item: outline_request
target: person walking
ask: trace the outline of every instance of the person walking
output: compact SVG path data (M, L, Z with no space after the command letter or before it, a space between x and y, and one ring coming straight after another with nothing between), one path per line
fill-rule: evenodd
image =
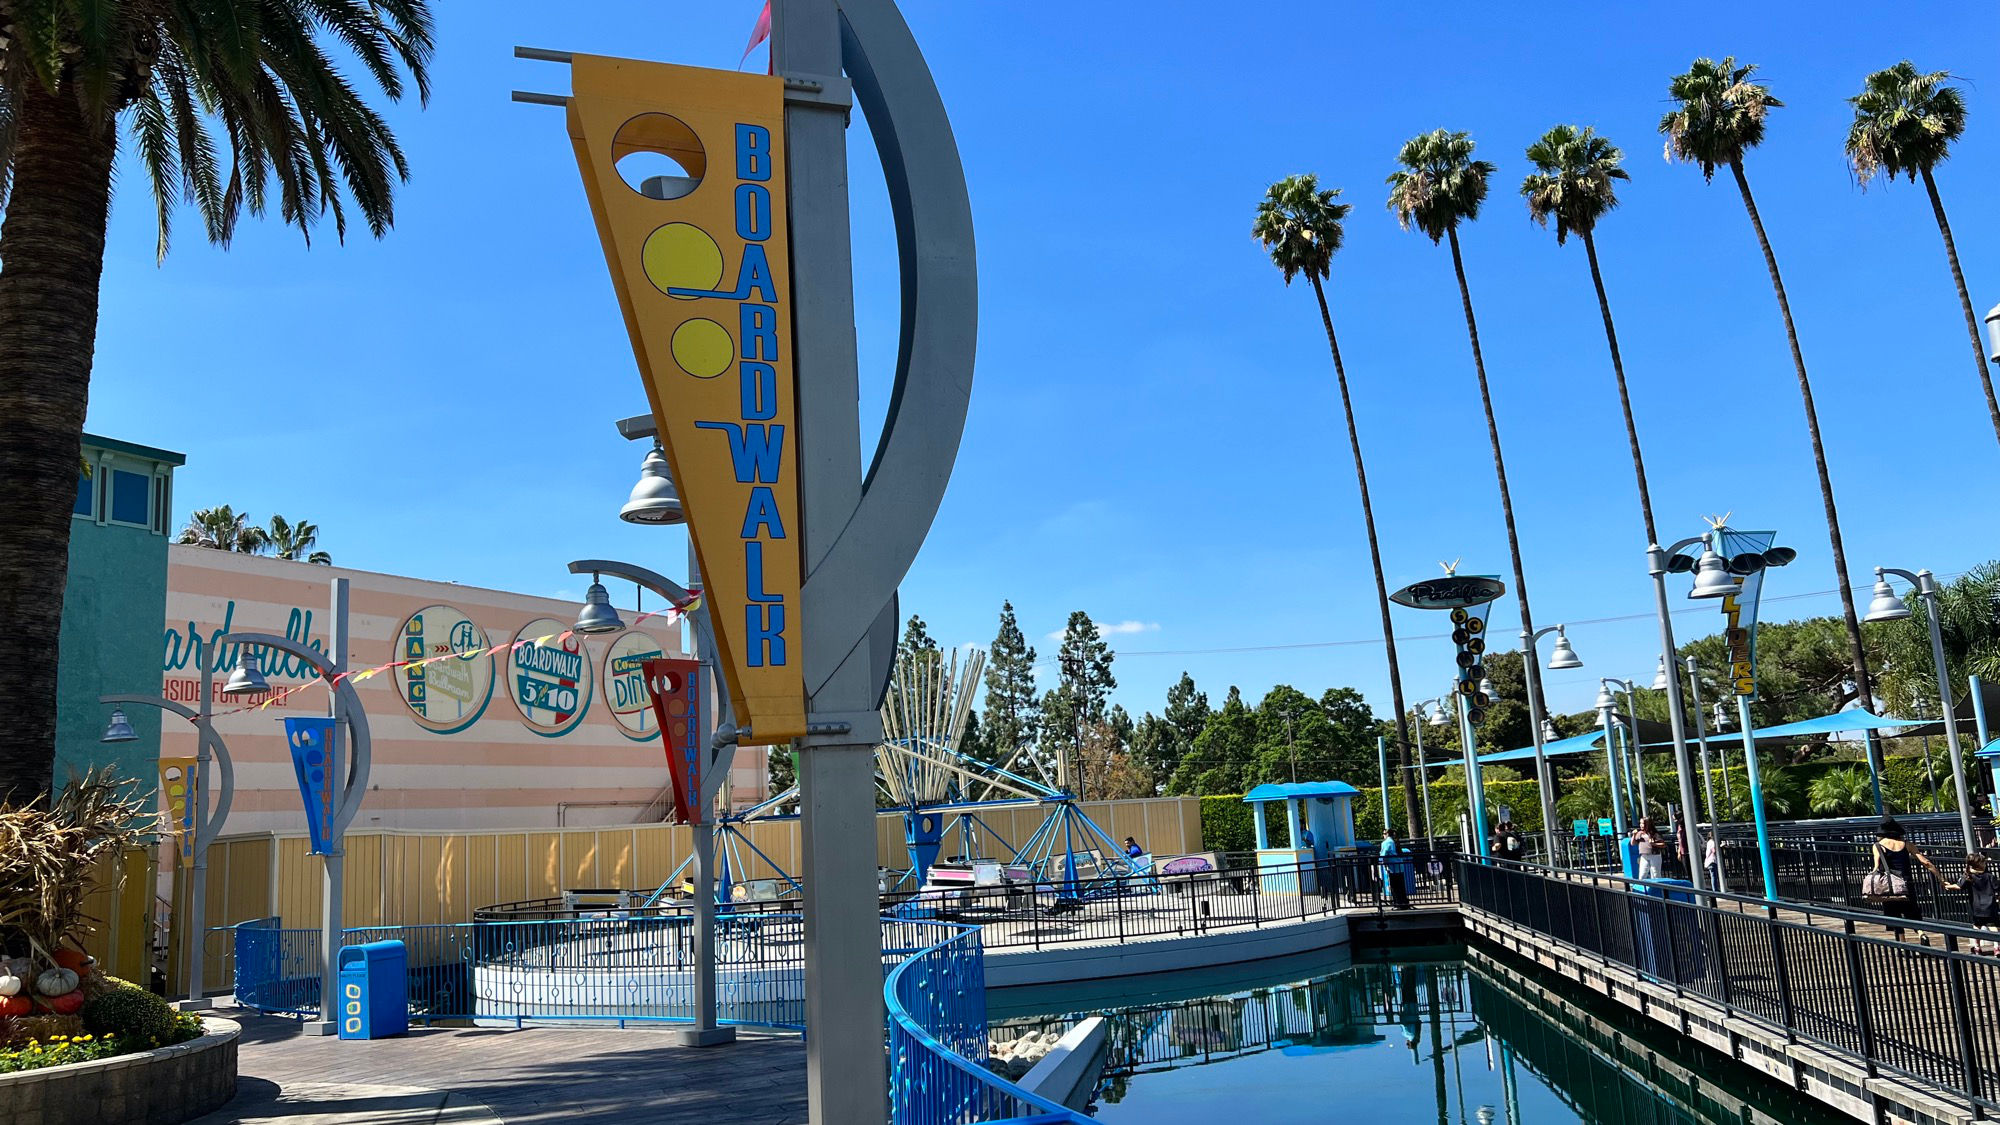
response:
M2000 944L1988 939L1988 935L2000 934L2000 901L1996 901L2000 886L1988 869L1987 861L1983 855L1974 852L1966 858L1967 876L1957 884L1946 883L1948 889L1966 891L1969 901L1969 923L1980 931L1981 937L1973 943L1973 952L1980 954L2000 954Z
M1632 833L1638 860L1637 877L1641 880L1656 880L1662 878L1662 869L1667 843L1659 833L1650 817L1643 817Z
M1921 910L1912 881L1912 859L1921 864L1942 882L1942 877L1934 863L1904 839L1904 829L1894 817L1885 815L1877 829L1877 839L1873 848L1874 868L1863 881L1863 895L1880 905L1883 913L1890 918L1922 921ZM1905 927L1889 924L1896 939L1903 940ZM1920 933L1921 944L1930 945L1929 935Z

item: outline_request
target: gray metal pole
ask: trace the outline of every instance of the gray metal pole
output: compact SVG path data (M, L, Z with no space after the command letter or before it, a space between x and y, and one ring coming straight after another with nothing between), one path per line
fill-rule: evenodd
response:
M803 739L793 743L799 782L805 905L807 1085L810 1118L817 1125L882 1125L888 1112L877 866L875 853L873 736L855 730L852 741ZM858 368L852 286L845 106L789 99L785 110L802 510L804 567L808 585L862 501L861 454L856 415ZM839 76L843 68L840 16L836 0L773 0L772 57L775 72L790 79ZM809 687L808 712L857 712L874 709L867 659L847 659L817 691ZM855 643L843 630L835 643Z
M1713 775L1711 769L1705 719L1702 710L1697 660L1692 656L1685 658L1685 666L1688 676L1691 701L1693 706L1707 806L1710 831L1722 821L1715 809ZM1714 891L1726 891L1726 881L1718 842ZM1678 660L1675 667L1681 667Z
M694 1002L694 1027L678 1030L677 1039L682 1045L701 1047L722 1045L736 1041L736 1028L719 1025L717 990L715 880L713 802L702 803L700 819L691 826L694 853L695 887L693 906ZM715 675L721 670L714 654L702 642L701 629L690 628L697 657L708 671L706 687L719 697L724 688ZM706 693L700 698L702 753L712 753L712 741L718 717ZM702 585L697 553L691 536L688 545L688 588L692 590ZM695 612L706 614L705 607Z
M1626 820L1622 801L1623 782L1619 765L1620 750L1617 744L1617 729L1610 706L1599 707L1599 719L1605 734L1607 759L1607 780L1611 795L1615 837L1622 842L1626 834Z
M1461 741L1466 769L1466 777L1475 848L1478 856L1490 855L1482 771L1478 761L1478 751L1470 718L1468 697L1461 694L1455 696L1457 701Z
M1970 801L1958 731L1949 685L1949 675L1942 638L1938 603L1939 593L1931 572L1924 569L1917 574L1918 593L1926 608L1931 647L1940 694L1947 742L1950 757L1963 841L1968 855L1977 851L1977 842L1972 825Z
M1749 696L1739 694L1736 698L1743 739L1747 778L1750 789L1753 819L1756 830L1764 897L1775 901L1777 885L1758 760L1754 744L1754 729Z
M323 857L321 1017L308 1026L312 1035L335 1035L339 1026L337 967L344 917L344 824L334 824L330 852ZM326 748L329 786L335 794L344 794L348 777L347 760L347 720L336 693L330 692L329 713L334 719ZM331 581L330 648L327 656L335 669L346 670L348 657L349 584L346 578L336 578Z
M1681 821L1691 879L1696 889L1706 889L1706 875L1701 862L1702 842L1686 734L1686 721L1678 674L1670 676L1668 693L1669 719L1682 805ZM1666 552L1655 543L1648 548L1648 567L1654 583L1663 657L1678 666L1678 657L1671 619L1666 583Z
M1650 814L1650 802L1643 770L1642 743L1637 725L1635 684L1631 681L1622 681L1622 688L1628 704L1628 718L1626 726L1628 731L1627 746L1630 756L1631 773L1638 787L1639 811L1638 819L1646 819Z
M1422 728L1428 720L1423 713L1423 708L1419 704L1417 718L1413 726L1417 759L1418 781L1422 792L1425 833L1427 842L1434 840L1434 834L1431 807L1431 795L1425 759L1425 752L1422 739Z
M205 913L208 840L214 836L208 806L212 776L210 771L213 662L208 654L204 654L200 686L200 721L197 726L197 783L188 798L195 802L193 830L195 837L185 909L189 932L184 940L187 945L187 1000L183 1007L187 1010L204 1010L211 1006L205 991Z
M1556 863L1554 786L1549 764L1545 754L1542 727L1542 706L1537 676L1524 673L1530 712L1529 718L1538 782L1545 847L1545 863L1553 867ZM1537 635L1524 628L1521 633L1523 657L1526 665L1538 667Z

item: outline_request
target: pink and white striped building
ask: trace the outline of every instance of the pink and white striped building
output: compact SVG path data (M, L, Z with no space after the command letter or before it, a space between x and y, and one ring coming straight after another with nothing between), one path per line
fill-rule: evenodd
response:
M330 579L350 579L350 667L360 670L412 658L501 648L499 653L386 670L357 683L374 742L370 788L354 828L453 829L604 825L658 819L669 770L636 663L649 655L686 656L685 627L654 615L608 637L566 634L580 607L576 602L175 545L170 548L161 687L164 696L198 706L200 668L208 662L219 690L238 655L216 639L233 629L286 636L322 650L329 643ZM293 659L274 654L264 660L274 703L217 696L217 726L235 762L236 792L227 832L302 830L301 800L280 721L287 714L324 714L329 692L318 684L283 694L314 679ZM741 750L731 776L731 797L738 805L760 799L764 791L764 753ZM162 738L162 756L194 755L192 728L169 717ZM508 652L510 641L537 638L544 643Z

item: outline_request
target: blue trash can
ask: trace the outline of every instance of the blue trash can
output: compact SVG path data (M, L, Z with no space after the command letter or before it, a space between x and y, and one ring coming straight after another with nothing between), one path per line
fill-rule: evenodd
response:
M340 1009L338 1036L342 1039L364 1040L406 1034L408 1027L407 950L402 941L381 941L345 947L339 951L337 979Z

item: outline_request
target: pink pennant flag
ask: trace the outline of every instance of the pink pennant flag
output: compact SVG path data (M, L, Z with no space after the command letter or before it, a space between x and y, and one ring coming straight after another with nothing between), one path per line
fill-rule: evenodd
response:
M742 57L739 61L739 69L752 51L767 40L771 33L771 13L770 0L766 0L753 28L750 38Z

